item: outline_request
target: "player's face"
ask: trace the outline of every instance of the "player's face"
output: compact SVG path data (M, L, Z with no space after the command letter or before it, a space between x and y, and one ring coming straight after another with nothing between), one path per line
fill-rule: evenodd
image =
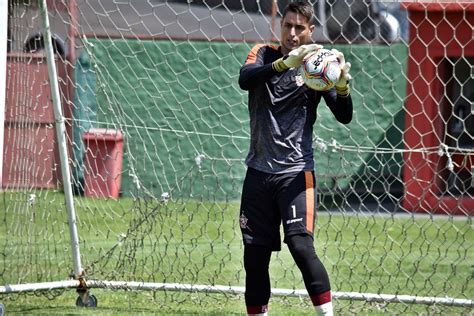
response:
M284 18L281 23L281 44L282 52L284 55L288 54L291 50L300 46L307 43L311 42L311 36L314 29L314 25L310 25L309 21L302 15L298 13L292 12L288 12Z

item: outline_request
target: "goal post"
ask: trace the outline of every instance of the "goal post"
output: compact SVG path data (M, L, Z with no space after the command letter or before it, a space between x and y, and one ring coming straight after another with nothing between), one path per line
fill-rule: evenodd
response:
M246 168L244 161L249 145L248 95L238 87L239 70L253 44L271 42L279 37L281 11L288 1L125 1L34 1L12 0L8 2L12 45L6 61L5 149L0 211L0 293L6 298L32 291L51 299L77 288L80 293L101 290L151 291L155 295L150 305L160 309L160 297L179 311L181 304L233 304L242 297L244 286L243 249L238 220L240 192ZM312 40L341 51L352 64L351 92L354 104L354 119L349 125L339 125L323 102L319 106L313 141L318 192L318 218L315 228L316 252L329 271L336 311L404 313L463 313L473 308L470 268L472 261L472 200L473 130L472 93L472 73L474 40L465 37L465 28L473 24L474 8L471 4L456 6L368 1L314 1L316 29ZM284 245L282 251L273 254L270 269L273 297L291 310L298 297L306 296L300 273ZM101 306L101 296L95 295L76 301L78 306ZM41 2L49 8L41 16Z
M79 248L79 241L76 223L76 217L75 212L70 168L69 163L69 157L67 148L65 120L62 109L60 93L54 52L53 48L52 37L49 20L48 11L46 0L41 0L40 4L40 8L43 25L44 50L46 51L46 60L48 67L48 71L49 83L51 88L52 102L54 112L56 135L58 146L60 159L60 163L66 208L68 216L68 225L69 229L73 264L73 275L76 280L84 276L81 264L81 258Z

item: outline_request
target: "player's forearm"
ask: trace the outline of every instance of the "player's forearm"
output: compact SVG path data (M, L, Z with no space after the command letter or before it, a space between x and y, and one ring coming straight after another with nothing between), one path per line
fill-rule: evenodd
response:
M347 124L351 122L352 121L353 113L353 108L352 99L350 95L350 93L348 96L342 97L338 95L336 101L337 107L333 112L338 122L342 123L343 124Z
M335 90L330 90L323 96L327 105L330 109L334 115L337 121L343 124L347 124L351 122L353 114L353 105L351 95L343 96L337 94Z
M272 68L272 64L261 65L257 64L247 64L242 66L240 70L239 83L240 88L244 90L250 90L268 79L274 74L274 70Z

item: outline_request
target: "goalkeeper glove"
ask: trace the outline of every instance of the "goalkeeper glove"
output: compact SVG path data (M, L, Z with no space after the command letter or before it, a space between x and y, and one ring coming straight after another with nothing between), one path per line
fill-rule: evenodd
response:
M303 59L309 52L316 51L322 48L322 46L317 44L306 44L308 45L303 45L293 50L287 55L274 61L272 64L273 69L278 72L282 72L288 70L288 69L297 67L301 65Z
M335 49L330 50L336 55L339 61L340 66L341 70L341 75L339 79L335 84L337 94L341 96L345 96L349 95L350 90L348 82L352 79L352 77L349 73L351 67L350 63L345 61L345 58L343 53Z

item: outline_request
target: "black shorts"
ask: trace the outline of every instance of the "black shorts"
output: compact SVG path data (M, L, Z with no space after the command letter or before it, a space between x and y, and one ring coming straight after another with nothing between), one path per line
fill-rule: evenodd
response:
M279 174L268 174L248 167L243 187L240 211L240 226L244 244L251 244L265 246L277 251L281 249L280 224L283 223L284 242L288 236L299 234L308 234L313 236L316 214L315 176L313 171L303 171L295 173Z

